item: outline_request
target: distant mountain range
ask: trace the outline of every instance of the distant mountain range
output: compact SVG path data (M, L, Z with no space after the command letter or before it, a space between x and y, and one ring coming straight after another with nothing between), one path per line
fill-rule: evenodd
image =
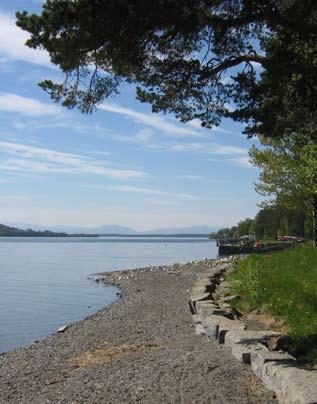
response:
M87 228L89 227L75 226L65 226L61 225L49 226L42 226L33 224L25 223L18 223L10 222L4 224L16 227L20 229L32 229L37 231L41 231L48 230L56 232L83 234L109 234L132 235L142 235L165 234L163 235L172 234L209 234L218 230L219 230L219 227L205 226L194 226L178 228L177 227L165 228L159 228L147 231L137 231L131 228L123 226L117 225L104 225L97 227Z

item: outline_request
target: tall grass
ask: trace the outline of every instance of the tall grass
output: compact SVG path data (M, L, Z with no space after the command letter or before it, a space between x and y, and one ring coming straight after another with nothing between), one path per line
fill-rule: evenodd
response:
M317 357L317 249L309 244L298 246L293 249L266 256L251 255L238 263L236 270L227 277L232 286L232 291L242 297L238 307L244 311L251 311L255 309L260 309L282 318L294 341L294 348L300 354L309 352Z

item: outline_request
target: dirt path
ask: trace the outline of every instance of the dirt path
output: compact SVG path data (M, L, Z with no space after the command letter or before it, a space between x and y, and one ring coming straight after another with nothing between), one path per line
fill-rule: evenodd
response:
M0 404L84 403L108 404L117 403L227 403L276 403L272 396L255 377L248 366L237 363L226 349L205 337L196 335L188 305L188 292L194 281L195 272L204 264L194 266L189 264L179 267L168 267L166 271L161 269L126 271L104 275L108 282L119 283L124 295L122 299L91 317L70 327L66 332L51 337L27 347L0 356Z

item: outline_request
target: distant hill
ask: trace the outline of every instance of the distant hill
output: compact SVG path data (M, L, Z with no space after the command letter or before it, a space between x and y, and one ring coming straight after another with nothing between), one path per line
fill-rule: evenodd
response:
M179 234L177 235L186 234L209 234L214 231L218 230L218 227L204 226L200 225L202 226L195 226L179 228L160 228L149 231L143 232L146 234Z
M0 224L0 236L11 237L65 237L69 236L65 233L58 233L47 230L41 231L37 231L30 229L21 229Z
M43 226L34 224L26 223L16 223L10 222L12 223L5 223L8 225L20 228L25 230L31 228L37 231L44 231L47 229L54 232L60 232L76 234L106 234L104 233L111 234L136 234L136 231L130 228L122 226L116 225L105 225L98 227L94 227L90 228L81 226L66 226L62 225L48 226Z
M118 225L104 225L99 227L90 229L93 232L91 233L104 234L122 234L131 235L138 234L136 233L138 232L131 228Z
M137 231L128 227L117 225L104 225L97 227L69 226L58 225L52 226L43 226L26 223L10 223L6 223L6 225L15 227L23 230L32 229L35 231L50 231L59 233L78 234L97 234L130 235L150 235L159 234L163 235L174 234L181 235L186 234L195 235L207 235L220 229L217 227L198 225L200 226L180 227L161 228L145 231Z

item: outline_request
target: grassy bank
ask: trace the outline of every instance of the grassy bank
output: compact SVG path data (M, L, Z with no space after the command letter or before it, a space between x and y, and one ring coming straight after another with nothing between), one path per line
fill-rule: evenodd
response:
M291 335L294 341L293 348L298 356L310 360L317 361L317 249L310 245L302 245L293 249L266 256L251 255L237 264L237 268L228 278L232 286L232 291L241 296L241 300L236 303L236 307L245 313L258 309L282 320L284 329Z

